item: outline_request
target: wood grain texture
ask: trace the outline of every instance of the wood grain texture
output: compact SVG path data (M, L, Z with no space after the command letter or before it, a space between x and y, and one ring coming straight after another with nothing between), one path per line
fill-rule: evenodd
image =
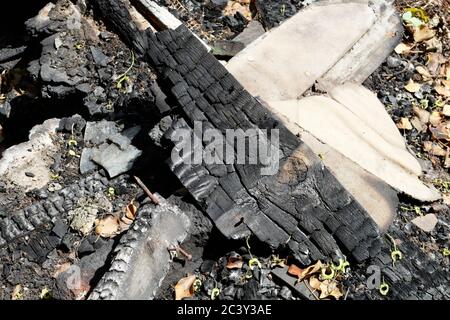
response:
M202 164L194 165L179 161L167 160L168 165L199 204L226 236L233 238L240 238L252 234L273 247L288 246L300 261L306 265L316 260L331 257L335 259L349 254L359 262L377 254L380 247L379 232L375 224L364 210L341 185L315 154L283 125L273 114L246 91L226 69L214 58L185 26L155 33L148 30L141 32L129 26L130 21L127 17L127 4L123 1L93 0L100 12L144 59L157 70L159 76L158 83L175 108L169 112L174 120L171 128L166 133L164 137L175 145L177 134L181 129L193 131L195 121L200 121L204 128L216 129L223 134L224 140L233 145L233 141L227 141L226 129L279 129L281 157L280 169L276 175L267 176L261 175L262 164L253 165L219 164L212 166ZM271 141L267 135L265 143L270 146Z

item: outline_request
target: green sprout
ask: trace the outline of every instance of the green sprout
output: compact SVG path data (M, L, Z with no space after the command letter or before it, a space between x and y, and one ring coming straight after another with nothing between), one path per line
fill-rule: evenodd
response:
M331 264L331 269L332 269L338 273L344 273L346 272L346 268L350 267L350 263L348 262L346 258L344 259L339 259L339 264L338 266L334 265L334 263Z
M383 281L380 285L379 291L381 295L386 296L388 294L389 290L389 286L385 281L383 276Z
M286 259L282 259L277 255L272 255L271 258L270 262L271 268L272 268L276 266L282 266L286 264Z
M421 108L423 109L427 109L429 106L429 100L425 99L422 99L420 102Z
M253 258L253 256L250 249L251 249L250 245L249 244L250 235L246 237L246 244L249 255L250 253L251 258Z
M59 180L60 179L60 175L56 173L54 174L50 174L50 178L53 180Z
M216 287L217 288L212 289L211 294L211 300L215 300L219 295L220 293L220 289Z
M442 107L446 104L445 103L443 100L439 99L438 98L435 102L434 106L437 107Z
M262 267L262 266L260 262L257 258L253 258L249 260L249 266L252 271L255 267L256 265L260 270Z
M450 254L450 250L448 248L444 248L442 251L442 253L444 256L445 257L449 256Z
M336 273L334 269L330 267L331 268L326 267L323 267L321 270L321 277L325 280L331 280L335 277ZM331 272L327 273L328 269Z
M397 246L393 237L388 234L385 235L390 239L391 243L392 241L393 248L391 251L391 258L393 261L393 267L395 267L395 263L397 260L401 260L403 257L403 256L400 250L398 250Z
M120 90L121 89L123 88L123 83L129 81L129 77L128 74L134 66L135 60L134 52L132 50L131 53L131 59L132 59L130 67L122 74L118 77L116 84L116 88Z
M423 216L421 209L419 206L414 206L414 210L417 215Z
M250 237L249 235L246 239L246 244L248 252L249 253L251 258L248 263L251 270L253 270L257 265L261 270L262 266L260 262L257 258L254 258L252 254L250 249L251 249L249 242Z
M449 191L450 181L446 181L442 179L438 178L433 180L433 184L441 191L445 191L445 192Z
M46 287L44 287L41 292L40 295L40 299L43 300L48 300L52 298L52 294L50 290Z
M248 269L244 277L244 278L248 280L252 278L253 276L253 275L250 269Z
M109 187L107 190L107 195L112 198L113 197L114 197L116 193L114 188L113 187Z
M202 281L200 279L196 279L193 284L193 285L194 292L199 292L200 290L202 285Z
M69 156L75 157L79 158L80 156L79 154L78 156L74 150L69 150L68 152Z

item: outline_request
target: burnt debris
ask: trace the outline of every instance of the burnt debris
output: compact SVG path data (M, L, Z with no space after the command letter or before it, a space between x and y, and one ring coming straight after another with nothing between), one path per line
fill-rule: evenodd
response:
M365 280L365 268L372 263L382 268L394 291L393 297L442 298L450 294L441 284L447 275L407 242L405 251L413 260L401 261L391 268L390 244L383 239L375 223L300 138L292 134L275 115L244 89L213 55L228 57L235 55L253 39L294 14L312 1L249 1L249 13L258 24L249 25L249 20L239 11L225 17L221 15L228 1L149 1L166 6L174 16L187 24L174 29L162 27L161 20L155 28L139 0L93 0L79 1L60 0L40 3L39 8L22 16L23 32L12 37L23 40L11 45L10 38L1 38L0 61L0 121L4 150L0 162L0 298L39 298L44 288L56 299L173 299L173 285L187 274L195 274L199 281L193 299L317 299L306 284L298 285L287 279L281 261L306 267L320 260L331 265L348 260L361 275L343 277L342 284L352 289L348 297L358 299L367 296L356 287ZM209 129L216 129L227 144L233 144L225 135L226 129L278 129L281 150L280 169L275 175L262 175L263 165L221 163L214 165L183 163L170 156L177 147L177 137L182 130L194 136L196 121ZM239 260L248 262L238 268L228 264ZM262 142L269 147L273 144L268 134ZM368 298L379 299L381 294L374 293Z

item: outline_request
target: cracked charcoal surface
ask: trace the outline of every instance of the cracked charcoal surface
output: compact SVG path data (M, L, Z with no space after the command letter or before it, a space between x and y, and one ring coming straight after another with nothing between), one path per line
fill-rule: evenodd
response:
M223 130L230 128L280 128L281 144L283 155L281 167L287 170L276 178L260 176L258 166L233 166L217 165L217 170L200 166L190 167L182 163L169 163L171 169L208 214L216 223L220 220L219 229L230 237L241 237L250 231L275 248L287 242L302 263L308 264L312 261L329 257L343 256L337 241L343 245L343 249L359 261L377 255L379 233L372 220L310 151L251 96L238 83L212 55L208 54L200 42L183 26L175 30L144 34L123 25L124 7L102 1L96 1L108 18L116 24L119 31L126 32L128 37L134 33L134 42L140 41L137 47L159 73L165 84L164 90L177 101L184 118L174 123L166 134L169 141L178 128L191 129L189 124L199 120L207 127ZM300 172L290 171L297 160L289 157L300 146L312 163L308 166L300 166ZM285 184L283 176L293 175L291 182ZM238 223L242 216L245 222L238 228L231 227ZM247 203L243 207L235 203ZM235 216L234 212L239 212L239 217ZM148 46L147 52L142 49Z

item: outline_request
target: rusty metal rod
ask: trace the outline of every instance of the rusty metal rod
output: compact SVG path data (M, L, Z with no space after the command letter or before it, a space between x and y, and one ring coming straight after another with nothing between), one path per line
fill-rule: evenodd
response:
M161 204L160 203L158 198L152 193L150 191L145 185L138 177L134 176L135 179L137 183L144 191L151 200L151 201L157 205Z

